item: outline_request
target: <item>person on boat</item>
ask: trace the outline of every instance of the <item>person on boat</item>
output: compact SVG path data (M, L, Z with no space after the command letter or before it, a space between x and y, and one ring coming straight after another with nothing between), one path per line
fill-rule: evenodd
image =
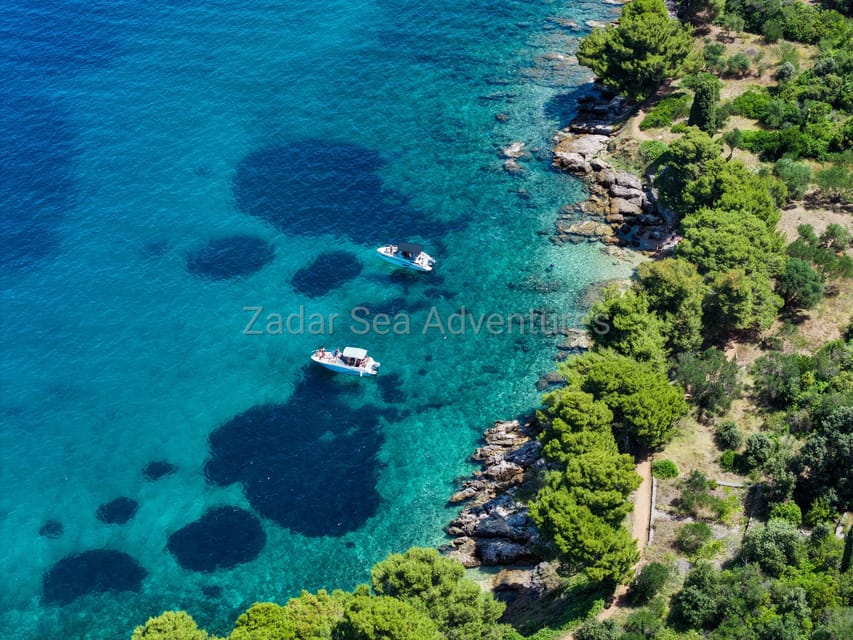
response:
M325 350L324 346L321 346L318 351L318 355L320 359L324 359L326 354L325 355Z
M341 354L340 350L337 348L336 347L334 354L334 359L336 359L336 360L340 358Z

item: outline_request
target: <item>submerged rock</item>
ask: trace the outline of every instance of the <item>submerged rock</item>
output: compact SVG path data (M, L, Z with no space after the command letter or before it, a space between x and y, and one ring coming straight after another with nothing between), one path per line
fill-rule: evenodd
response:
M150 462L143 468L142 472L147 481L155 481L172 474L177 470L177 467L169 462L160 460Z
M130 520L138 511L139 505L137 501L127 497L119 497L98 507L96 515L98 519L107 524L123 524Z
M55 539L60 537L64 531L64 526L60 521L53 519L49 519L41 526L38 532L40 536Z
M67 605L80 596L111 591L128 591L139 592L142 581L148 573L134 558L120 551L105 549L98 549L67 556L53 565L43 578L43 597L46 604Z
M201 572L211 572L220 568L229 568L256 558L266 544L266 535L259 520L249 512L236 507L223 506L211 509L201 518L189 524L170 535L167 544L169 550L183 568Z

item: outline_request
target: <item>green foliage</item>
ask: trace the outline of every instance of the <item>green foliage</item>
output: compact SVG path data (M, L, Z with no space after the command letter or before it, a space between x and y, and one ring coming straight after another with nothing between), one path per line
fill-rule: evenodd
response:
M765 42L769 44L773 44L779 41L783 36L783 25L779 19L773 19L766 22L762 28L762 33L764 36Z
M637 269L637 278L646 295L650 310L654 311L663 321L662 330L667 341L667 347L675 352L688 351L698 348L702 341L702 308L707 289L695 266L691 263L682 259L668 258L663 260L642 263Z
M799 163L787 158L783 158L774 164L774 172L786 185L791 199L798 200L802 199L806 192L810 183L812 174L810 166L804 163Z
M661 141L655 140L647 140L640 143L639 152L645 164L649 166L655 163L667 150L667 145Z
M832 510L845 511L853 508L853 478L850 473L840 473L840 470L853 469L853 401L848 397L845 403L833 407L817 421L816 428L809 436L795 459L796 468L800 471L798 486L802 494L810 499L825 498L827 503Z
M811 309L824 297L824 288L822 278L813 268L809 262L796 258L789 258L784 271L776 279L776 292L785 300L785 306L791 309Z
M583 570L590 579L596 581L625 582L631 577L633 565L640 559L636 543L623 527L615 527L604 518L594 515L588 507L576 503L566 491L545 486L530 505L530 515L537 527L552 541L559 552L561 560L576 570Z
M729 209L725 210L705 210L683 220L684 239L678 248L678 255L694 263L701 274L717 273L722 274L740 268L751 274L777 275L785 265L784 240L762 220L755 216Z
M688 125L695 126L706 133L713 134L718 126L717 108L720 98L721 82L714 76L704 72L699 77L695 85L695 93L688 120Z
M673 377L690 393L692 403L696 405L701 414L721 414L728 410L733 399L739 397L741 385L738 379L738 365L734 362L730 362L722 351L712 347L699 354L689 352L678 355Z
M740 78L744 77L749 72L751 65L751 60L744 52L739 52L726 59L723 74L726 76Z
M724 45L716 42L712 42L708 39L706 39L702 54L707 68L712 70L719 71L720 69L719 65L725 53L726 49Z
M711 540L712 534L711 528L705 522L695 522L682 525L678 530L675 541L677 548L685 554L692 555L698 552L704 544Z
M725 5L725 0L680 0L677 5L679 17L694 24L701 24L715 21L723 12Z
M717 445L721 450L737 450L744 444L744 436L734 421L728 420L719 424L715 430L714 438Z
M385 596L372 597L366 596L357 596L350 601L344 612L343 618L333 633L333 640L442 640L443 636L438 631L435 624L420 610L404 601Z
M801 389L800 378L803 372L804 361L802 357L796 354L785 354L777 352L771 352L762 356L755 361L752 370L754 378L754 389L757 399L764 404L772 407L783 408L791 404Z
M763 468L772 460L778 449L776 441L773 437L765 433L757 433L750 435L747 439L744 457L746 463L750 469L759 469Z
M733 472L737 470L738 464L738 456L736 452L730 449L723 452L719 460L719 464L722 469L729 472Z
M786 566L796 566L802 558L804 549L797 527L788 521L781 519L771 519L766 525L758 524L753 525L745 535L741 555L744 561L757 563L765 573L772 576L779 576Z
M662 321L649 310L648 301L644 295L633 290L622 292L615 288L609 288L604 291L602 300L593 305L587 323L589 334L596 346L603 348L611 348L620 354L632 357L639 361L648 362L659 368L663 368L666 358Z
M713 294L706 299L705 329L712 335L724 336L732 332L752 332L766 329L771 325L782 305L782 299L772 291L770 278L763 274L748 274L744 269L735 269L728 272L714 275L711 279Z
M810 526L816 526L823 523L828 523L833 521L837 515L835 511L832 507L829 499L824 494L815 499L812 503L805 517L805 522Z
M371 586L379 596L391 596L405 602L422 611L433 621L448 640L487 640L500 638L502 631L497 622L505 606L494 600L490 594L483 593L476 583L464 577L464 568L457 562L440 556L435 549L423 548L411 548L403 554L393 554L373 567L371 574Z
M738 505L737 499L734 495L729 499L719 498L711 493L712 487L706 476L695 469L680 483L681 492L677 505L680 513L697 518L726 519Z
M851 567L853 564L853 527L849 527L845 538L845 542L843 554L841 561L840 568L841 572L849 572Z
M648 97L665 81L677 76L693 46L690 30L669 17L663 0L634 0L624 6L618 24L595 30L581 41L577 54L579 63L588 67L608 86L631 99L641 100Z
M850 629L853 629L853 606L834 608L827 612L826 617L816 629L812 637L815 640L849 640L850 636Z
M774 504L771 508L769 515L771 519L782 519L798 527L801 523L803 518L800 507L794 501L786 501L780 503Z
M653 476L659 479L666 479L678 477L679 472L678 468L674 462L668 459L663 459L657 460L652 464L652 472Z
M687 407L682 389L677 385L671 385L665 373L650 364L611 352L600 353L590 353L570 361L565 371L570 386L591 394L597 400L604 402L614 414L614 426L619 434L642 447L656 448L668 442L674 433L674 422L686 413Z
M640 572L631 583L629 594L631 599L632 603L639 605L645 604L651 601L665 586L670 576L670 567L659 562L652 562L644 565Z
M663 611L656 610L652 607L646 607L630 614L625 621L624 626L626 633L622 637L623 639L630 633L639 640L650 640L655 639L665 626L662 617Z
M583 623L574 633L575 640L616 640L619 635L619 628L616 622L611 619L600 621L595 618L590 618Z
M681 590L673 597L671 615L676 624L694 628L713 628L718 621L718 614L721 607L721 587L719 575L714 567L706 562L699 562L689 573Z
M853 163L846 161L836 161L829 167L818 170L815 175L815 181L818 186L826 195L835 200L846 202L853 200Z
M591 394L568 387L564 387L545 395L543 399L545 410L539 413L539 420L545 427L540 438L543 444L543 453L549 461L566 464L571 457L598 448L616 452L616 447L609 429L614 416L605 403L596 400ZM604 437L595 437L596 434Z
M721 146L708 135L697 128L688 128L684 135L671 143L666 153L660 158L662 169L654 182L660 191L661 198L666 205L679 212L686 212L688 207L681 197L682 192L687 184L703 174L704 166L711 160L720 156Z
M691 98L687 93L679 92L662 99L653 107L649 111L639 125L641 130L660 128L669 128L675 121L687 116L690 111Z
M273 603L266 602L253 604L250 608L240 615L228 640L289 640L297 638L294 626L287 614L285 608Z
M131 636L131 640L206 640L210 637L205 631L198 629L197 625L191 616L184 611L166 611L160 615L149 619L144 625L136 627Z
M788 246L788 255L792 257L810 261L827 277L853 277L853 260L845 253L850 237L849 231L837 224L830 224L819 239L811 225L802 225L798 227L799 238Z
M734 98L732 105L735 113L750 119L759 120L763 119L768 109L771 98L766 89L761 86L756 88L752 88Z
M316 595L303 590L299 597L291 598L284 607L284 612L294 630L294 638L301 640L326 640L332 637L332 632L338 621L342 618L345 606L351 597L350 594L337 590L330 594L321 589Z

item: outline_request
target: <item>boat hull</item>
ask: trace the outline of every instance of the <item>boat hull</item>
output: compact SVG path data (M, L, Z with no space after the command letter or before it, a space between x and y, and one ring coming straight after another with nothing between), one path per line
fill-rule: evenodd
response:
M432 272L434 260L428 254L422 253L418 256L418 261L414 262L396 254L392 254L388 251L388 247L381 247L376 250L379 257L392 264L420 272Z
M333 372L348 375L352 375L361 377L377 375L380 364L371 358L368 357L364 366L358 367L345 364L340 358L334 358L333 354L327 353L322 357L315 353L310 357L313 362Z

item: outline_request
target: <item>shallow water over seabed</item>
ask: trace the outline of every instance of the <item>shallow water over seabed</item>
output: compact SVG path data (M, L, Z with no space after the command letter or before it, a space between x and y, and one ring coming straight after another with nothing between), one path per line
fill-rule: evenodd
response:
M390 552L442 542L454 478L471 471L466 459L490 421L524 412L537 404L536 379L551 368L555 340L529 321L543 315L577 323L583 289L592 282L628 273L592 245L553 246L547 236L558 208L582 196L578 183L549 169L549 136L573 113L575 88L589 78L569 57L587 19L607 19L614 9L598 3L500 1L496 3L374 1L270 4L210 2L205 5L12 1L0 13L0 68L9 80L0 103L0 237L0 329L0 540L0 624L23 638L117 638L166 608L185 608L209 631L225 635L238 611L261 599L283 601L303 589L350 588L369 578L369 567ZM311 350L362 345L383 364L376 379L341 378L308 365ZM438 261L431 275L398 271L374 255L376 246L401 239L421 242ZM498 149L518 139L532 152L517 176L504 171Z

